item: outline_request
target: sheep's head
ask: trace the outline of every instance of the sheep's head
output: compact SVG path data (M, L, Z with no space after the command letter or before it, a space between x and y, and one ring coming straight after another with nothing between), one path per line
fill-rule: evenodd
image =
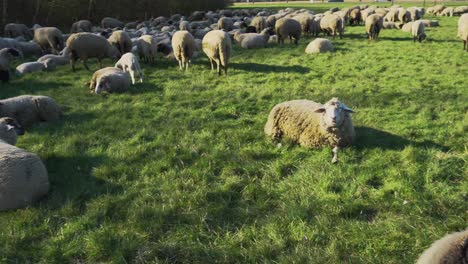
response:
M354 113L354 111L341 102L338 98L335 97L330 100L321 107L315 110L315 112L319 113L323 113L323 119L327 127L340 127L344 120L345 120L346 114L350 113Z
M17 136L19 135L23 135L24 133L24 129L15 119L8 117L4 117L6 118L0 118L0 139L5 141L5 142L9 144L14 145L16 144Z
M108 92L111 90L110 83L111 83L107 76L104 76L100 78L96 84L95 91L96 94L100 94L104 92Z

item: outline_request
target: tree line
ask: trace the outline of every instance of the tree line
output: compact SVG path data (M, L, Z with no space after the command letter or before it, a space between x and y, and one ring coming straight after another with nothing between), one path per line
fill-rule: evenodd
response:
M108 16L117 18L124 21L148 20L152 17L162 16L166 16L177 13L186 15L195 10L213 10L226 7L230 0L1 0L0 10L2 27L1 28L2 32L5 24L10 23L23 23L29 26L37 23L42 26L54 26L68 29L73 22L83 19L89 20L95 24L99 24L102 18Z

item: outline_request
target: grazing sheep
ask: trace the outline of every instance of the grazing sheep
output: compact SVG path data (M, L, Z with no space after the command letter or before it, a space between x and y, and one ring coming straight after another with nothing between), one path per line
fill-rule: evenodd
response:
M453 13L455 15L461 15L467 13L468 13L468 6L457 6L459 7L455 7Z
M69 55L69 51L68 47L66 47L61 51L59 55L51 55L51 54L40 57L37 61L42 63L44 64L46 69L51 69L57 67L55 66L65 65L69 63L70 62Z
M10 79L10 63L13 59L15 57L20 57L21 53L17 50L12 48L5 48L0 50L0 80L4 83L8 82Z
M184 31L184 30L187 31L190 29L189 24L189 22L187 21L181 21L179 25L179 30Z
M354 25L359 25L362 21L361 17L361 13L360 9L352 9L349 14L349 23L351 26Z
M397 22L398 20L398 9L391 9L385 16L384 18L386 21L393 22Z
M71 33L89 32L92 32L92 24L90 21L86 20L79 20L81 21L74 22L72 25L70 32Z
M454 7L448 7L441 11L439 15L442 16L448 16L452 17L454 14Z
M468 53L468 12L467 14L463 14L460 18L458 22L458 37L462 39L464 43L463 47Z
M418 21L413 22L411 31L413 38L413 40L415 43L417 39L419 42L423 42L421 41L426 38L424 22L420 20L416 20Z
M239 42L241 47L244 48L248 49L261 48L266 47L267 44L270 37L271 28L266 28L260 33L249 33L241 34L237 31L234 38Z
M410 12L410 17L411 21L415 21L421 19L423 17L424 13L424 8L415 7L411 7L406 10Z
M45 96L22 95L16 97L0 100L0 117L10 117L16 119L26 130L36 123L45 122L52 122L57 120L62 116L62 111L52 98Z
M423 253L418 259L417 264L462 264L467 263L468 253L468 228L467 230L446 235L442 238L436 241L427 249Z
M140 59L146 62L149 62L154 63L155 60L157 55L158 47L156 40L150 35L142 35L137 41L137 48Z
M67 45L69 53L70 61L73 71L75 71L75 64L78 59L81 59L85 68L89 71L90 70L86 63L89 58L96 58L99 62L101 69L102 67L102 58L108 57L116 60L120 58L120 53L117 48L109 43L104 37L96 35L91 33L84 32L82 33L76 33L71 35L67 41Z
M323 38L316 38L316 39L309 43L305 51L307 54L318 53L330 52L334 51L334 47L331 41L327 39Z
M281 18L276 21L275 28L276 35L278 36L278 43L284 43L284 39L288 37L289 37L291 43L292 43L294 38L294 42L297 46L299 40L301 36L302 31L301 26L299 22L291 18Z
M135 72L137 72L139 76L141 84L142 82L143 84L143 75L138 59L133 53L129 52L129 53L124 54L120 59L115 65L115 67L120 69L124 72L125 72L129 73L132 80L132 84L136 84L135 77Z
M398 11L398 20L402 23L406 23L411 21L411 17L410 12L409 12L406 10L402 8L401 7Z
M22 37L26 40L28 41L32 39L33 37L32 31L24 24L20 24L10 23L6 25L5 24L4 31L5 37L9 38L13 38Z
M302 32L305 34L307 33L311 35L314 35L319 33L319 27L315 22L315 16L308 13L302 13L292 18L294 19L300 23Z
M432 13L435 15L439 15L445 8L445 6L443 5L435 5L432 9Z
M118 49L121 54L124 54L131 51L132 47L132 42L127 32L120 30L116 30L118 31L114 31L108 39L108 41Z
M124 23L117 19L109 17L106 17L101 20L101 27L104 29L112 28L110 29L117 28L122 28L126 25Z
M37 62L29 62L23 63L17 66L16 69L16 74L20 76L25 74L43 71L47 68L45 66L43 63L39 62L35 61Z
M222 17L222 18L218 20L217 26L219 30L223 30L227 32L232 30L233 28L233 20L231 18L227 17Z
M370 40L376 40L378 37L380 32L383 27L383 19L381 15L377 14L373 14L369 16L368 16L365 22L366 31Z
M213 30L206 34L202 41L202 47L204 52L210 60L211 68L213 71L214 67L214 63L216 63L218 75L221 75L221 69L223 66L225 75L227 75L228 65L230 57L232 46L231 39L229 35L225 32L220 30Z
M402 31L410 33L412 33L412 27L414 23L415 22L409 22L405 24L403 24L403 25L401 29L402 29Z
M361 10L361 17L362 21L366 21L367 17L372 14L375 14L375 10L374 9L366 8L368 9Z
M250 25L256 28L256 33L258 33L260 32L267 27L267 22L265 18L260 16L257 16L253 18Z
M90 84L90 89L93 90L97 94L105 92L111 93L114 92L122 92L127 90L130 88L131 82L129 74L116 67L106 67L95 72L92 77Z
M16 209L27 206L36 201L47 193L49 189L48 173L44 165L38 156L19 148L15 147L17 135L21 135L22 128L13 118L0 118L0 211Z
M187 31L178 31L173 35L172 40L172 46L174 53L174 55L179 64L180 70L188 70L189 65L195 52L197 48L195 40L191 34Z
M355 138L355 132L350 113L355 113L349 108L336 98L333 98L323 105L309 100L296 100L281 103L273 107L270 113L264 129L265 133L274 139L279 139L283 137L290 138L305 147L319 147L325 145L332 145L334 154L331 162L336 163L338 160L338 149L352 144Z
M51 49L56 54L64 48L64 43L63 36L61 32L58 28L52 27L41 27L43 28L36 29L34 32L34 41L40 46L43 51L43 53L47 53Z
M342 18L336 15L333 14L329 15L323 16L320 22L320 27L327 35L333 34L333 39L335 39L337 33L339 33L340 39L342 38L344 31L344 24Z

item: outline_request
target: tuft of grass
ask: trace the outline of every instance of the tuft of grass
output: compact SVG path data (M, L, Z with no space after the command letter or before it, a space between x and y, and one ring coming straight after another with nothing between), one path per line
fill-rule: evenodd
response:
M409 34L396 30L383 30L378 41L368 43L363 26L347 27L344 39L332 40L338 51L329 54L307 55L303 51L312 38L306 37L297 45L275 45L259 50L244 50L235 45L228 77L219 77L209 70L208 60L203 56L196 59L188 73L179 72L176 62L162 59L154 65L142 64L147 82L131 88L128 92L103 96L91 95L84 84L92 75L81 67L74 74L68 66L52 71L25 76L1 87L1 99L24 94L41 94L50 96L67 109L64 118L57 123L37 125L19 140L18 146L39 155L49 171L51 190L46 198L28 208L0 213L0 262L12 263L35 262L175 262L179 263L196 262L361 263L412 263L431 242L447 233L464 229L467 222L467 150L468 88L466 78L468 53L462 51L462 42L456 38L457 17L443 17L439 28L427 28L428 41L413 43ZM331 164L331 148L305 149L287 140L279 147L264 136L263 127L270 110L276 103L301 98L324 102L336 95L358 113L353 116L358 138L355 145L342 151L340 164ZM317 6L328 9L334 3ZM317 5L303 5L314 10Z

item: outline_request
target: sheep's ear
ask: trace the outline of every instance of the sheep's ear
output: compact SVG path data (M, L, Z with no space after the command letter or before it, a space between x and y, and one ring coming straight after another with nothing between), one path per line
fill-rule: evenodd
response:
M8 132L9 131L15 129L15 127L11 125L7 124L6 127Z
M347 106L344 104L342 104L342 107L344 111L351 113L357 113L355 111L351 109Z
M326 111L327 110L323 107L321 107L315 110L313 111L317 113L322 113Z

